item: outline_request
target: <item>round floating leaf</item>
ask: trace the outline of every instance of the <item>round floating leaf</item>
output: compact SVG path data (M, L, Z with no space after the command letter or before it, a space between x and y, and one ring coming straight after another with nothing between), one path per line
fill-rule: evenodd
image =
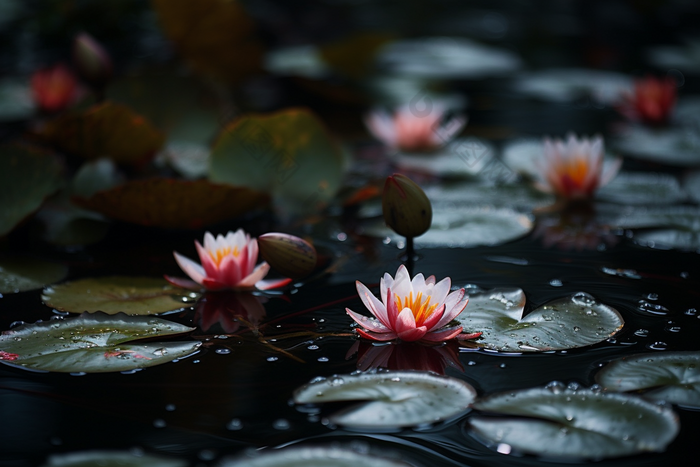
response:
M198 179L206 176L208 172L210 151L206 145L185 141L170 141L163 150L159 154L159 159L166 163L187 179Z
M443 209L434 209L431 228L424 234L415 238L415 245L419 247L431 248L450 247L473 247L483 245L496 245L516 239L528 233L534 227L530 216L505 208L482 207L481 208ZM377 237L389 237L400 247L403 243L403 238L384 226L380 224L366 229L365 234Z
M333 414L329 418L331 422L343 426L380 429L406 427L433 423L460 415L467 410L476 397L476 390L464 381L430 373L406 371L395 371L391 372L371 373L355 375L337 375L330 378L314 381L296 390L293 397L296 404L311 404L340 401L365 401Z
M656 400L664 400L682 406L696 409L700 408L700 351L687 351L685 352L669 352L649 354L641 354L624 357L611 362L599 371L595 376L596 382L606 390L623 392L645 390L644 396Z
M6 121L27 119L33 116L36 110L29 83L29 79L6 79L0 80L0 120Z
M212 181L248 187L273 194L276 204L297 211L313 209L323 205L334 196L339 188L343 171L343 155L341 149L332 139L320 121L306 109L288 109L273 114L244 116L234 121L225 128L215 145L211 155L209 174Z
M62 150L89 159L107 157L121 164L141 165L154 156L164 142L164 136L158 131L144 118L123 105L108 101L94 106L86 110L67 113L47 123L41 131L42 136Z
M0 259L0 294L20 292L42 288L47 285L57 282L63 279L67 273L67 268L63 265L31 258L24 258L15 257Z
M551 388L535 388L509 393L499 394L485 398L474 404L474 408L507 416L526 417L518 418L472 417L469 422L472 429L479 436L495 444L506 444L517 450L538 455L598 459L623 456L650 451L663 451L679 432L679 422L676 415L670 408L660 406L637 397L617 393L605 394L588 390L555 390Z
M247 14L240 2L233 0L199 0L195 2L188 0L153 0L152 3L166 36L173 42L175 48L194 69L202 73L233 82L237 82L249 75L259 71L263 49L262 44L255 35L255 23Z
M570 349L592 345L605 340L616 333L622 328L624 321L616 310L595 300L592 296L582 292L575 293L569 297L552 301L523 316L525 297L521 289L498 288L481 292L469 293L469 302L465 310L457 317L466 332L483 332L481 338L473 343L478 346L490 350L517 352L546 351Z
M410 465L397 460L383 458L337 447L322 447L294 447L256 453L256 457L247 456L235 458L221 463L220 467L351 467L356 467L360 464L367 467L409 467Z
M463 207L472 208L476 206L491 206L499 208L506 208L522 212L530 212L534 209L546 207L554 203L554 196L539 191L526 184L519 183L507 184L498 184L466 182L434 185L424 189L434 207L439 210L442 206L449 207Z
M400 168L446 178L467 178L477 176L493 158L495 151L493 146L475 138L467 138L457 140L434 152L423 154L398 153L393 156L394 161Z
M158 365L191 354L202 344L196 341L176 342L152 342L141 344L128 344L132 341L187 333L195 329L172 322L152 317L132 317L122 314L113 317L102 313L91 314L85 313L78 317L61 320L54 320L19 326L0 334L0 361L25 368L43 371L68 372L85 372L90 373L124 371Z
M265 206L268 200L267 195L246 188L212 183L206 180L191 181L174 179L154 178L152 179L134 180L111 189L98 192L88 198L78 197L73 198L78 205L101 213L110 218L147 226L170 228L199 228L239 216L251 210Z
M688 196L689 196L696 202L700 203L700 171L696 171L686 176L684 180L683 186Z
M101 311L108 314L114 314L122 312L132 315L146 315L178 310L195 302L200 295L193 292L171 286L168 282L160 278L117 276L91 278L72 281L46 288L43 292L42 298L46 305L60 310L76 313Z
M324 61L319 48L313 45L305 45L303 46L294 46L282 48L269 52L265 58L264 66L266 70L274 74L283 75L297 76L314 79L324 78L331 74L331 67Z
M614 141L614 145L618 150L636 158L652 161L674 166L688 167L693 166L700 166L700 140L695 132L685 128L653 129L640 126L629 126L624 133Z
M601 187L595 196L606 201L629 205L669 204L681 201L686 197L675 177L667 174L651 173L620 173L608 185Z
M609 225L629 229L654 229L635 233L633 238L635 242L645 246L664 249L674 248L684 250L700 250L700 209L688 206L673 206L669 207L636 208L627 210L615 216L610 220Z
M119 173L116 166L113 161L109 159L102 158L92 161L85 162L76 173L71 183L71 194L84 197L88 197L97 192L117 186L123 182L123 178Z
M379 67L384 68L394 74L405 76L418 76L428 78L464 78L477 79L489 76L501 75L513 72L521 67L521 59L508 50L480 44L465 38L430 37L411 40L396 41L385 46L379 51L376 61Z
M616 73L590 69L574 69L551 69L521 74L515 82L515 90L524 94L548 101L566 102L591 96L600 103L613 104L620 100L623 93L633 88L633 81L631 77Z
M93 466L108 467L186 467L189 463L183 460L171 459L156 456L117 451L84 451L78 452L51 455L42 467L89 467Z
M57 191L62 186L62 166L57 159L51 154L29 146L17 145L5 145L0 147L0 236L4 236L24 219L38 209L47 197Z

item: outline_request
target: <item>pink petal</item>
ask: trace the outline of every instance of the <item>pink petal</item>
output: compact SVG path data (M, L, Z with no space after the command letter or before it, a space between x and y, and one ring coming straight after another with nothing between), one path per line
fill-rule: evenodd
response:
M269 271L270 267L267 262L262 262L255 268L253 272L241 280L238 284L236 288L240 288L242 289L255 287L255 284L261 280L266 276Z
M459 340L466 340L475 339L479 337L484 333L482 332L477 332L473 333L462 333L456 337Z
M436 324L435 329L438 329L448 324L453 320L465 309L467 305L469 300L468 296L465 296L463 289L460 289L461 293L456 296L460 298L460 300L450 308L447 308L447 303L446 306L445 312L440 321Z
M203 289L201 285L191 280L177 277L167 276L169 275L164 275L164 278L172 285L190 290L199 292Z
M416 323L415 318L410 308L405 308L398 314L395 325L393 329L398 333L410 330L416 328Z
M227 284L218 281L214 279L206 278L202 281L202 285L209 291L214 291L230 289L231 287Z
M420 340L424 338L427 334L427 329L423 326L420 327L406 330L402 332L398 332L398 337L402 340L407 342L411 342Z
M441 342L452 339L458 336L462 332L463 328L460 326L454 327L443 330L438 331L430 332L425 335L422 340L430 342Z
M434 285L430 293L431 299L431 303L444 303L444 302L450 291L451 285L451 279L448 277Z
M259 290L269 290L284 287L292 282L292 278L284 278L280 279L259 280L254 286Z
M440 327L435 326L440 322L445 310L445 306L442 305L434 311L422 324L429 330L433 330L431 329Z
M176 261L180 267L191 279L197 283L202 284L206 276L204 268L190 259L181 255L177 252L173 252L174 257Z
M382 324L379 320L373 319L357 313L347 308L346 309L346 313L358 324L368 331L380 333L386 333L393 331Z
M387 309L384 304L375 297L364 284L356 280L356 289L363 303L369 311L387 327L392 328L390 319L387 313Z
M242 278L241 272L239 269L238 265L233 256L225 256L221 262L219 267L218 274L210 276L212 278L229 285L229 287L234 288L238 285Z
M367 332L363 330L358 328L356 330L358 334L365 338L375 341L389 341L397 338L399 336L393 332L378 334Z
M197 250L200 261L207 276L213 278L218 276L218 266L214 262L209 254L207 249L201 245L198 241L195 241L195 245ZM207 238L205 234L205 245ZM209 243L214 242L211 239Z

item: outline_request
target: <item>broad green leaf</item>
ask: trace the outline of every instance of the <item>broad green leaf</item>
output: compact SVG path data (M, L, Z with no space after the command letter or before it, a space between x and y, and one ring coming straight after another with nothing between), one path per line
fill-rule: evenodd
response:
M606 390L623 392L644 390L644 396L656 400L663 400L682 406L696 409L700 408L700 351L686 351L684 352L671 352L638 354L614 360L600 370L595 376L596 382Z
M531 217L507 208L481 207L477 208L460 208L434 209L431 227L425 234L415 238L416 247L433 248L449 247L454 248L464 248L485 245L496 245L517 239L531 231L534 226ZM365 233L372 236L384 238L388 237L402 249L404 239L381 223L376 223L366 229Z
M687 194L696 202L700 203L700 171L696 171L687 175L684 180L683 186Z
M595 300L592 296L583 292L576 293L567 298L558 299L545 304L523 316L525 297L521 289L498 288L486 291L469 292L469 302L466 308L457 318L466 332L483 332L482 336L472 343L479 347L492 350L511 352L532 352L571 349L595 344L604 341L616 333L623 327L624 321L616 310Z
M475 138L464 138L453 141L446 146L428 154L398 153L393 156L394 162L402 169L414 171L430 175L451 179L457 179L472 178L478 175L492 160L495 154L495 148L490 144Z
M611 182L598 190L596 197L601 200L628 205L639 205L670 204L682 201L686 197L676 178L668 174L650 173L623 173L618 174Z
M597 102L609 104L614 104L619 101L623 93L633 89L633 82L632 77L618 73L593 69L573 68L551 68L542 70L520 74L514 82L514 88L517 92L544 100L556 102L568 102L584 98L591 97Z
M122 314L113 317L102 313L85 313L78 317L22 325L0 334L0 361L25 368L42 371L95 373L125 371L162 364L190 354L202 344L195 341L173 342L151 342L140 344L132 344L128 342L149 338L169 336L190 332L195 329L154 317L132 317Z
M169 228L188 228L197 229L240 216L254 209L265 207L269 199L267 195L247 188L212 183L207 180L198 180L194 181L177 179L151 178L152 179L133 180L116 187L96 193L88 198L74 197L74 202L82 207L96 211L110 218L146 226Z
M29 215L37 211L46 198L58 190L62 184L62 166L53 155L33 147L15 144L0 146L0 236L4 236Z
M164 141L164 136L157 130L146 119L122 104L107 101L81 111L68 112L49 122L40 130L40 135L52 144L64 151L81 156L89 160L107 157L118 163L139 166L147 162L157 153Z
M694 131L687 128L652 129L636 125L627 128L613 143L618 150L626 155L645 160L649 160L673 166L686 167L700 166L700 141Z
M117 168L113 161L105 158L85 162L76 173L70 185L70 194L77 196L88 197L99 191L109 189L119 185L123 182L123 177L118 173Z
M314 381L296 390L293 397L295 404L311 404L342 401L365 401L330 415L329 420L335 424L357 428L395 428L430 424L464 414L476 397L476 390L464 381L445 376L440 376L425 372L401 371L367 373L356 375L338 375Z
M612 217L609 224L620 228L631 229L653 229L635 232L633 239L636 243L646 246L665 249L700 250L700 208L688 206L669 206L667 207L636 208L626 210Z
M101 311L108 314L114 314L122 312L132 315L146 315L178 310L191 305L197 300L200 294L171 286L165 279L144 277L114 276L109 277L89 278L64 283L49 287L43 291L42 298L46 305L64 311L76 313Z
M62 265L32 258L20 257L12 257L0 259L0 294L14 293L43 288L45 286L59 281L63 279L67 273L67 268Z
M360 465L367 467L409 467L410 465L401 461L377 456L365 453L361 453L335 446L320 446L308 447L302 446L256 452L254 457L247 455L229 459L222 462L219 467L356 467Z
M186 467L189 463L183 460L171 459L151 455L137 454L121 451L105 451L93 450L51 455L43 467L151 467Z
M32 95L29 78L20 79L12 78L5 78L0 81L0 120L4 121L28 119L33 116L36 110ZM0 12L0 17L4 18L4 14ZM12 3L6 1L3 5L8 4Z
M663 451L679 432L680 425L676 414L670 409L634 396L613 393L605 394L587 389L575 390L567 389L561 390L551 386L493 395L476 402L473 408L505 417L473 417L469 419L470 428L481 438L498 446L508 445L518 451L548 456L594 459L624 456L651 451Z
M251 188L273 194L276 205L283 210L301 211L316 209L326 204L339 189L343 172L343 155L341 149L333 140L321 122L310 111L303 109L288 109L273 114L244 116L234 121L224 129L213 149L210 162L209 176L212 181Z

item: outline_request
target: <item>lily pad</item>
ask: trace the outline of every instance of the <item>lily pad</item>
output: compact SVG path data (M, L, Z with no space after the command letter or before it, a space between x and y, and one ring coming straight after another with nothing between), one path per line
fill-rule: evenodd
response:
M331 75L331 67L324 61L320 49L314 45L303 45L280 48L269 52L264 59L264 68L268 71L277 75L290 76L297 76L314 79L321 79Z
M189 141L169 141L159 155L157 161L162 161L177 171L179 174L188 179L196 179L205 177L208 173L210 152L209 148L205 145Z
M614 360L600 370L595 376L596 382L602 386L605 390L623 392L644 390L644 397L656 400L663 400L685 407L696 409L700 408L700 351L686 351L684 352L666 352L659 354L640 354L629 356Z
M255 35L256 26L239 1L201 0L194 2L187 0L154 0L152 4L165 35L172 41L175 48L193 69L206 75L232 82L237 82L249 75L260 71L263 51L262 43Z
M195 329L154 317L132 317L125 315L110 316L103 313L90 314L85 313L78 317L61 320L54 320L19 326L0 334L0 361L25 368L42 371L91 373L125 371L162 364L193 353L202 344L196 341L176 342L154 342L135 344L128 342L149 338L169 336L190 332Z
M613 142L613 146L622 153L635 158L652 161L673 166L686 167L700 166L700 137L694 129L688 128L653 129L635 125L629 127L617 138Z
M485 291L469 292L469 302L465 310L456 318L467 332L483 332L481 338L472 344L484 349L509 352L533 352L570 349L592 345L605 340L618 332L624 324L624 320L616 310L599 302L587 293L579 292L568 297L548 302L524 316L525 295L521 289L498 288Z
M149 161L157 152L163 144L165 137L143 117L123 105L108 101L81 111L69 112L47 123L40 131L41 136L63 151L81 156L89 160L99 158L107 157L118 163L139 166Z
M393 160L400 168L446 178L472 178L478 175L494 157L495 151L494 147L490 144L475 138L466 138L457 140L434 152L423 154L398 153L393 156Z
M501 244L519 238L532 230L533 224L531 217L507 208L480 207L478 208L444 209L434 209L431 227L425 234L415 238L415 246L426 248L439 248L443 247L462 248ZM404 239L382 224L377 224L366 229L365 233L371 236L384 238L388 237L402 249Z
M109 314L116 314L122 312L132 315L147 315L178 310L195 303L200 294L171 286L165 279L144 277L110 276L98 278L90 278L73 281L46 288L43 292L42 299L46 305L64 311L75 313L100 311Z
M687 175L684 180L683 186L686 192L695 202L700 203L700 170Z
M94 466L107 467L186 467L189 463L183 460L173 459L150 455L136 454L120 451L96 451L85 451L51 455L42 467L90 467Z
M609 224L620 228L633 229L650 229L636 232L635 231L633 239L636 243L646 246L665 249L700 250L700 208L688 206L673 206L669 207L634 208L627 210L611 218Z
M0 120L4 121L28 119L33 116L36 110L28 78L23 79L5 78L0 81Z
M474 409L519 418L472 417L469 422L472 430L479 436L493 443L509 445L519 451L538 455L594 459L617 457L652 451L662 452L678 434L680 427L676 414L670 409L630 395L614 393L605 394L587 389L573 390L558 390L550 386L494 395L483 399L474 404Z
M506 208L521 212L530 212L538 208L544 208L554 203L555 199L553 195L541 192L527 184L518 183L498 184L476 182L461 182L449 184L445 183L426 187L425 192L435 209L440 210L444 207L457 207L492 206L498 208Z
M455 417L466 412L476 397L476 390L466 382L446 376L440 376L425 372L397 371L351 375L336 375L327 379L316 380L296 390L293 397L295 404L312 404L342 401L363 401L363 402L330 415L329 419L332 423L353 428L380 429L392 429L433 423Z
M273 114L244 116L236 120L225 128L215 145L211 155L209 175L212 181L247 187L273 194L275 204L283 210L288 209L294 211L310 210L321 207L333 197L340 187L344 163L341 149L330 136L320 121L306 109L288 109Z
M206 180L198 180L194 181L162 178L134 180L110 189L98 192L87 198L74 196L73 200L82 207L96 211L110 218L147 226L170 228L200 228L240 216L254 209L264 207L268 201L267 195L247 188L212 183Z
M360 464L367 467L410 467L410 465L400 461L357 452L351 450L333 446L329 447L317 446L319 447L291 447L256 453L255 457L248 456L233 458L220 463L220 467L329 467L355 467Z
M609 184L600 188L596 195L597 199L628 205L670 204L681 201L686 197L676 178L668 174L652 173L619 173Z
M516 54L505 49L489 46L464 38L436 37L422 38L398 41L387 44L379 51L376 61L378 67L397 75L433 78L455 79L460 78L477 79L511 73L521 67L521 60Z
M29 215L38 210L46 198L58 190L62 184L62 166L56 157L51 154L33 147L16 144L0 146L0 236L6 235Z
M522 74L514 83L515 90L520 93L547 101L562 102L569 102L581 98L590 97L603 104L614 104L620 99L624 92L633 89L633 78L617 73L590 69L564 68L556 68L543 70Z
M46 261L30 258L13 257L0 259L0 294L15 293L42 288L47 285L57 282L63 279L67 273L67 268L63 265Z

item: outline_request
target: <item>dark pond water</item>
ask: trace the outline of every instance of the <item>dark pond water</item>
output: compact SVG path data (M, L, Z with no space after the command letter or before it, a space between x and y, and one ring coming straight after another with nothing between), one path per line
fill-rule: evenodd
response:
M259 331L287 355L261 343L244 328L227 338L218 323L207 330L198 329L191 337L207 342L202 350L189 358L129 374L96 374L80 375L34 373L5 366L0 367L0 408L4 421L0 433L4 465L37 465L49 454L88 449L133 449L187 459L194 465L210 465L222 457L250 448L340 442L358 449L391 453L420 465L533 466L542 462L534 456L500 455L473 438L464 426L470 415L426 430L378 434L346 431L324 424L324 415L338 406L324 407L320 413L303 413L289 403L293 390L317 376L355 372L358 357L347 355L356 338L334 334L350 332L350 321L343 308L363 309L354 289L354 279L373 285L384 271L394 272L400 262L397 248L375 240L363 248L373 251L371 259L349 240L333 244L329 236L324 241L347 259L337 273L304 285L284 299L272 297L266 305L268 324ZM475 284L482 287L515 286L526 291L529 310L551 299L583 290L619 310L626 322L624 329L612 339L584 349L533 355L503 355L463 349L458 354L464 371L447 367L445 373L471 383L481 395L507 390L543 386L552 381L591 386L594 373L603 363L627 354L673 350L698 350L699 317L689 309L698 308L700 267L695 254L639 248L626 239L604 251L571 251L543 247L540 239L529 237L498 247L422 250L415 270L451 277L455 285ZM192 241L189 233L153 232L119 226L103 245L78 252L37 251L31 241L14 240L20 249L69 263L72 278L116 273L153 275L177 272L170 251ZM665 453L602 461L596 465L626 466L687 465L687 454L693 450L700 413L677 408L683 430ZM7 330L16 321L50 320L58 315L41 303L39 291L4 296L0 301L0 327ZM167 315L167 319L196 326L194 309ZM667 308L663 315L641 310L642 300ZM638 278L615 276L603 271L607 269L635 270ZM317 337L280 337L298 331L320 333Z

